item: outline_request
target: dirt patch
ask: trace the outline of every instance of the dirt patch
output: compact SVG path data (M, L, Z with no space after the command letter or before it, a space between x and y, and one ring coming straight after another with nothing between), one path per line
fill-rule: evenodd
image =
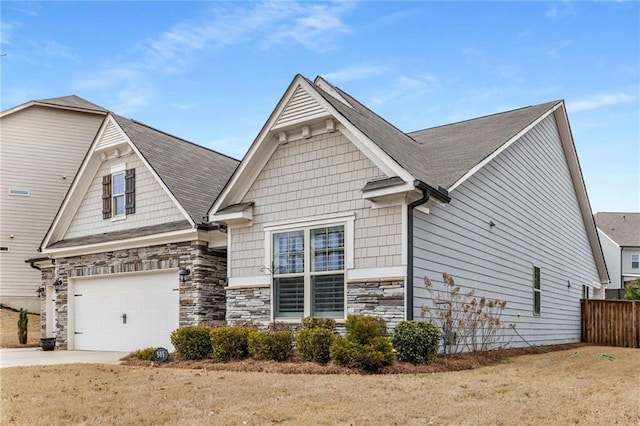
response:
M580 346L568 350L503 358L502 363L470 370L435 373L371 375L343 374L277 374L261 372L214 371L206 368L164 368L117 365L76 365L2 368L0 425L94 424L161 424L194 425L202 424L283 425L395 425L459 424L494 425L587 424L591 425L640 424L638 408L638 370L640 351L635 349L587 346Z
M40 315L29 313L28 316L28 323L27 344L23 345L19 344L18 337L18 326L19 312L4 306L0 306L0 348L32 347L40 346L40 335L41 331L40 324Z

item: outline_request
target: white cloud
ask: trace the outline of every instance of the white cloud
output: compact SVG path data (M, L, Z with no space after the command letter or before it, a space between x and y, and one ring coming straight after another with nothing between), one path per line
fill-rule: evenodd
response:
M75 61L79 59L79 55L70 48L66 46L51 40L44 40L40 41L35 41L31 44L39 51L43 53L43 55L49 58L61 58Z
M573 4L569 1L564 1L559 3L555 3L551 5L546 9L544 14L547 19L555 21L566 16L575 16L576 13Z
M0 21L0 35L1 33L0 41L0 45L11 45L13 41L13 37L15 32L21 25L20 23L16 22L10 22Z
M602 93L589 97L567 102L567 109L572 112L597 109L602 107L614 105L634 100L636 96L623 92L611 92L607 93Z
M335 71L323 74L324 78L331 82L343 82L363 79L366 78L384 73L388 71L388 67L382 65L368 64L358 64Z
M392 100L396 101L396 100L405 98L409 96L422 96L426 92L436 89L439 84L438 78L430 75L421 75L419 76L411 76L413 77L403 76L397 77L393 82L390 89L385 90L384 94L373 97L369 102L370 105L377 106L384 104Z

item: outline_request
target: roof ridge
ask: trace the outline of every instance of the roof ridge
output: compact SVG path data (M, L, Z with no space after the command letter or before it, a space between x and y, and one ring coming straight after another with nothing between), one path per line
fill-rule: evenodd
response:
M506 114L513 113L517 111L521 111L526 109L538 107L549 104L557 104L564 101L560 99L561 100L557 100L516 108L511 110L503 111L472 118L450 123L421 129L409 132L406 133L409 135L418 133L423 131L436 129L470 122L478 120L496 116Z

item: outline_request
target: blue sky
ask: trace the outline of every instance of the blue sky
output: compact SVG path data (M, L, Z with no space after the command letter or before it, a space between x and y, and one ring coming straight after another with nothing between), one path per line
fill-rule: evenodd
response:
M120 114L235 157L242 157L297 72L313 79L318 74L342 88L402 130L412 131L557 99L565 99L573 133L593 211L640 211L640 5L636 2L265 2L1 2L1 13L1 106L3 110L30 100L76 94Z

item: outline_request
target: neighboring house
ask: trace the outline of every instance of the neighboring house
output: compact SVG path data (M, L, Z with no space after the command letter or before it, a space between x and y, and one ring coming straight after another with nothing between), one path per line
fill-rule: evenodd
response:
M246 320L262 322L284 321L296 324L307 315L335 318L341 322L350 314L383 315L390 329L402 319L420 318L420 307L431 303L422 281L426 275L439 286L443 270L454 276L463 289L474 288L485 297L505 299L508 304L501 321L513 324L531 344L549 344L580 341L580 302L584 285L598 292L608 277L563 101L556 101L406 134L321 77L313 82L298 74L292 82L209 213L210 221L227 226L228 282L226 289L226 319L231 323Z
M41 244L41 251L48 259L34 259L33 263L42 269L42 284L47 296L42 299L42 323L44 336L56 335L58 348L94 350L132 350L151 346L172 348L169 336L178 326L223 321L225 314L224 284L226 280L226 236L217 226L208 224L206 218L207 211L238 164L236 160L131 120L109 112L92 143L60 208Z
M600 212L594 215L605 259L610 276L611 282L608 288L613 290L626 288L629 283L635 283L640 276L640 213Z
M41 304L35 291L40 284L40 272L25 263L25 259L37 256L38 246L66 193L84 156L106 115L106 110L77 96L68 96L58 98L30 101L0 113L0 304L17 309L22 308L38 313Z

